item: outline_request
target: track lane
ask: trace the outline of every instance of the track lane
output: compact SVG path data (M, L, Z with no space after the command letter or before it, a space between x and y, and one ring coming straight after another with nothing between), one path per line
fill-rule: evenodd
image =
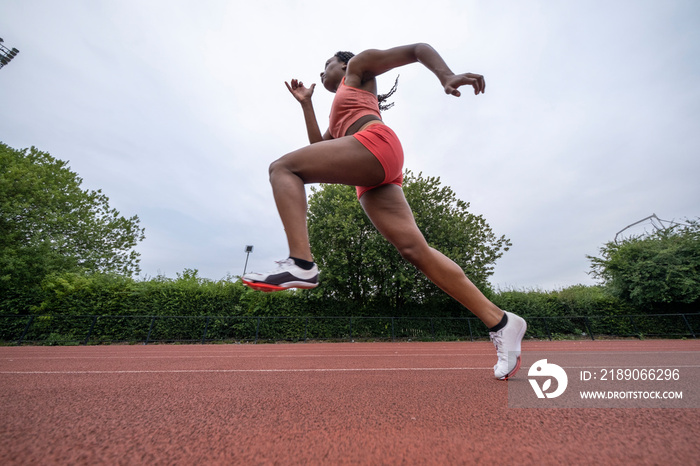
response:
M509 409L507 401L507 383L491 378L496 355L490 342L467 343L371 343L323 344L57 347L0 347L0 407L2 443L0 461L4 464L191 464L195 462L213 464L463 464L479 462L570 463L682 464L699 457L700 416L698 410L684 409ZM700 345L693 341L597 342L525 342L524 351L696 351L700 356Z

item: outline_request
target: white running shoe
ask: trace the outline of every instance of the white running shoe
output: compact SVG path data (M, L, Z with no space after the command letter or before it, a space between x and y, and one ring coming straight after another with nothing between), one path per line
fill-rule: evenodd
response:
M305 270L295 264L293 259L289 258L282 261L277 261L278 268L271 272L262 274L258 273L249 273L244 275L241 279L244 284L254 289L267 292L286 290L291 288L310 289L314 288L318 286L318 278L319 272L315 263L311 270Z
M497 379L502 380L507 380L516 374L520 367L521 363L521 342L527 328L526 321L520 317L512 313L505 311L508 317L508 321L505 327L496 332L489 332L490 338L497 350L498 361L494 368L494 374Z

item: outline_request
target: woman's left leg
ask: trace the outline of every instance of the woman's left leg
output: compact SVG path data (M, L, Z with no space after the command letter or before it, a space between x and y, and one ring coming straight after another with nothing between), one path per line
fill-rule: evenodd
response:
M483 294L468 278L458 265L440 252L429 246L415 222L414 217L401 188L396 185L390 184L373 189L365 193L360 200L365 211L377 229L388 241L394 245L402 256L425 274L430 280L472 312L490 328L496 326L503 317L503 311L490 301Z
M362 206L375 226L383 236L395 246L403 257L424 273L430 280L476 315L490 330L490 337L496 347L498 360L494 368L495 378L506 380L514 375L520 368L521 341L527 328L526 322L520 317L511 313L505 313L483 295L479 289L469 280L458 265L438 251L429 246L416 224L411 210L400 186L389 184L367 191L360 199Z

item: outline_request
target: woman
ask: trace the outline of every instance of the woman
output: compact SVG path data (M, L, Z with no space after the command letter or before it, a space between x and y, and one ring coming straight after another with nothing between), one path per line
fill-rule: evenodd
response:
M402 256L425 274L430 280L476 315L489 327L491 338L497 348L498 362L494 367L496 378L506 380L519 370L521 342L527 325L523 319L494 305L475 287L456 263L428 245L417 226L401 187L403 176L403 154L400 143L394 132L383 123L379 112L376 77L395 68L417 62L421 63L436 75L447 94L460 97L460 86L472 86L475 96L485 92L484 76L470 73L454 74L435 50L427 44L413 44L385 50L367 50L355 56L347 52L340 52L328 60L320 76L324 87L335 94L328 130L322 135L316 119L311 99L316 84L307 87L295 79L285 85L302 106L310 145L288 154L272 163L269 171L274 197L288 240L290 255L274 272L263 274L253 273L244 275L243 282L251 288L267 291L274 291L292 288L315 288L318 284L318 271L311 253L306 222L307 212L305 183L336 183L356 186L359 200L365 212L381 234L396 247Z

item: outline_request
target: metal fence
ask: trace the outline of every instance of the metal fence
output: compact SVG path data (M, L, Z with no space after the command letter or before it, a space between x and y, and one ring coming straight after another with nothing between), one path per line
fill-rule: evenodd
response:
M133 343L162 343L185 342L193 343L228 342L306 341L313 340L340 341L367 340L411 340L424 341L447 340L476 340L488 338L488 329L475 317L344 317L310 316L303 317L273 316L140 316L0 315L0 344L9 345L36 344L40 345L101 344L124 342ZM526 338L549 339L621 337L656 338L696 338L700 330L700 314L659 314L653 315L601 316L529 317Z

